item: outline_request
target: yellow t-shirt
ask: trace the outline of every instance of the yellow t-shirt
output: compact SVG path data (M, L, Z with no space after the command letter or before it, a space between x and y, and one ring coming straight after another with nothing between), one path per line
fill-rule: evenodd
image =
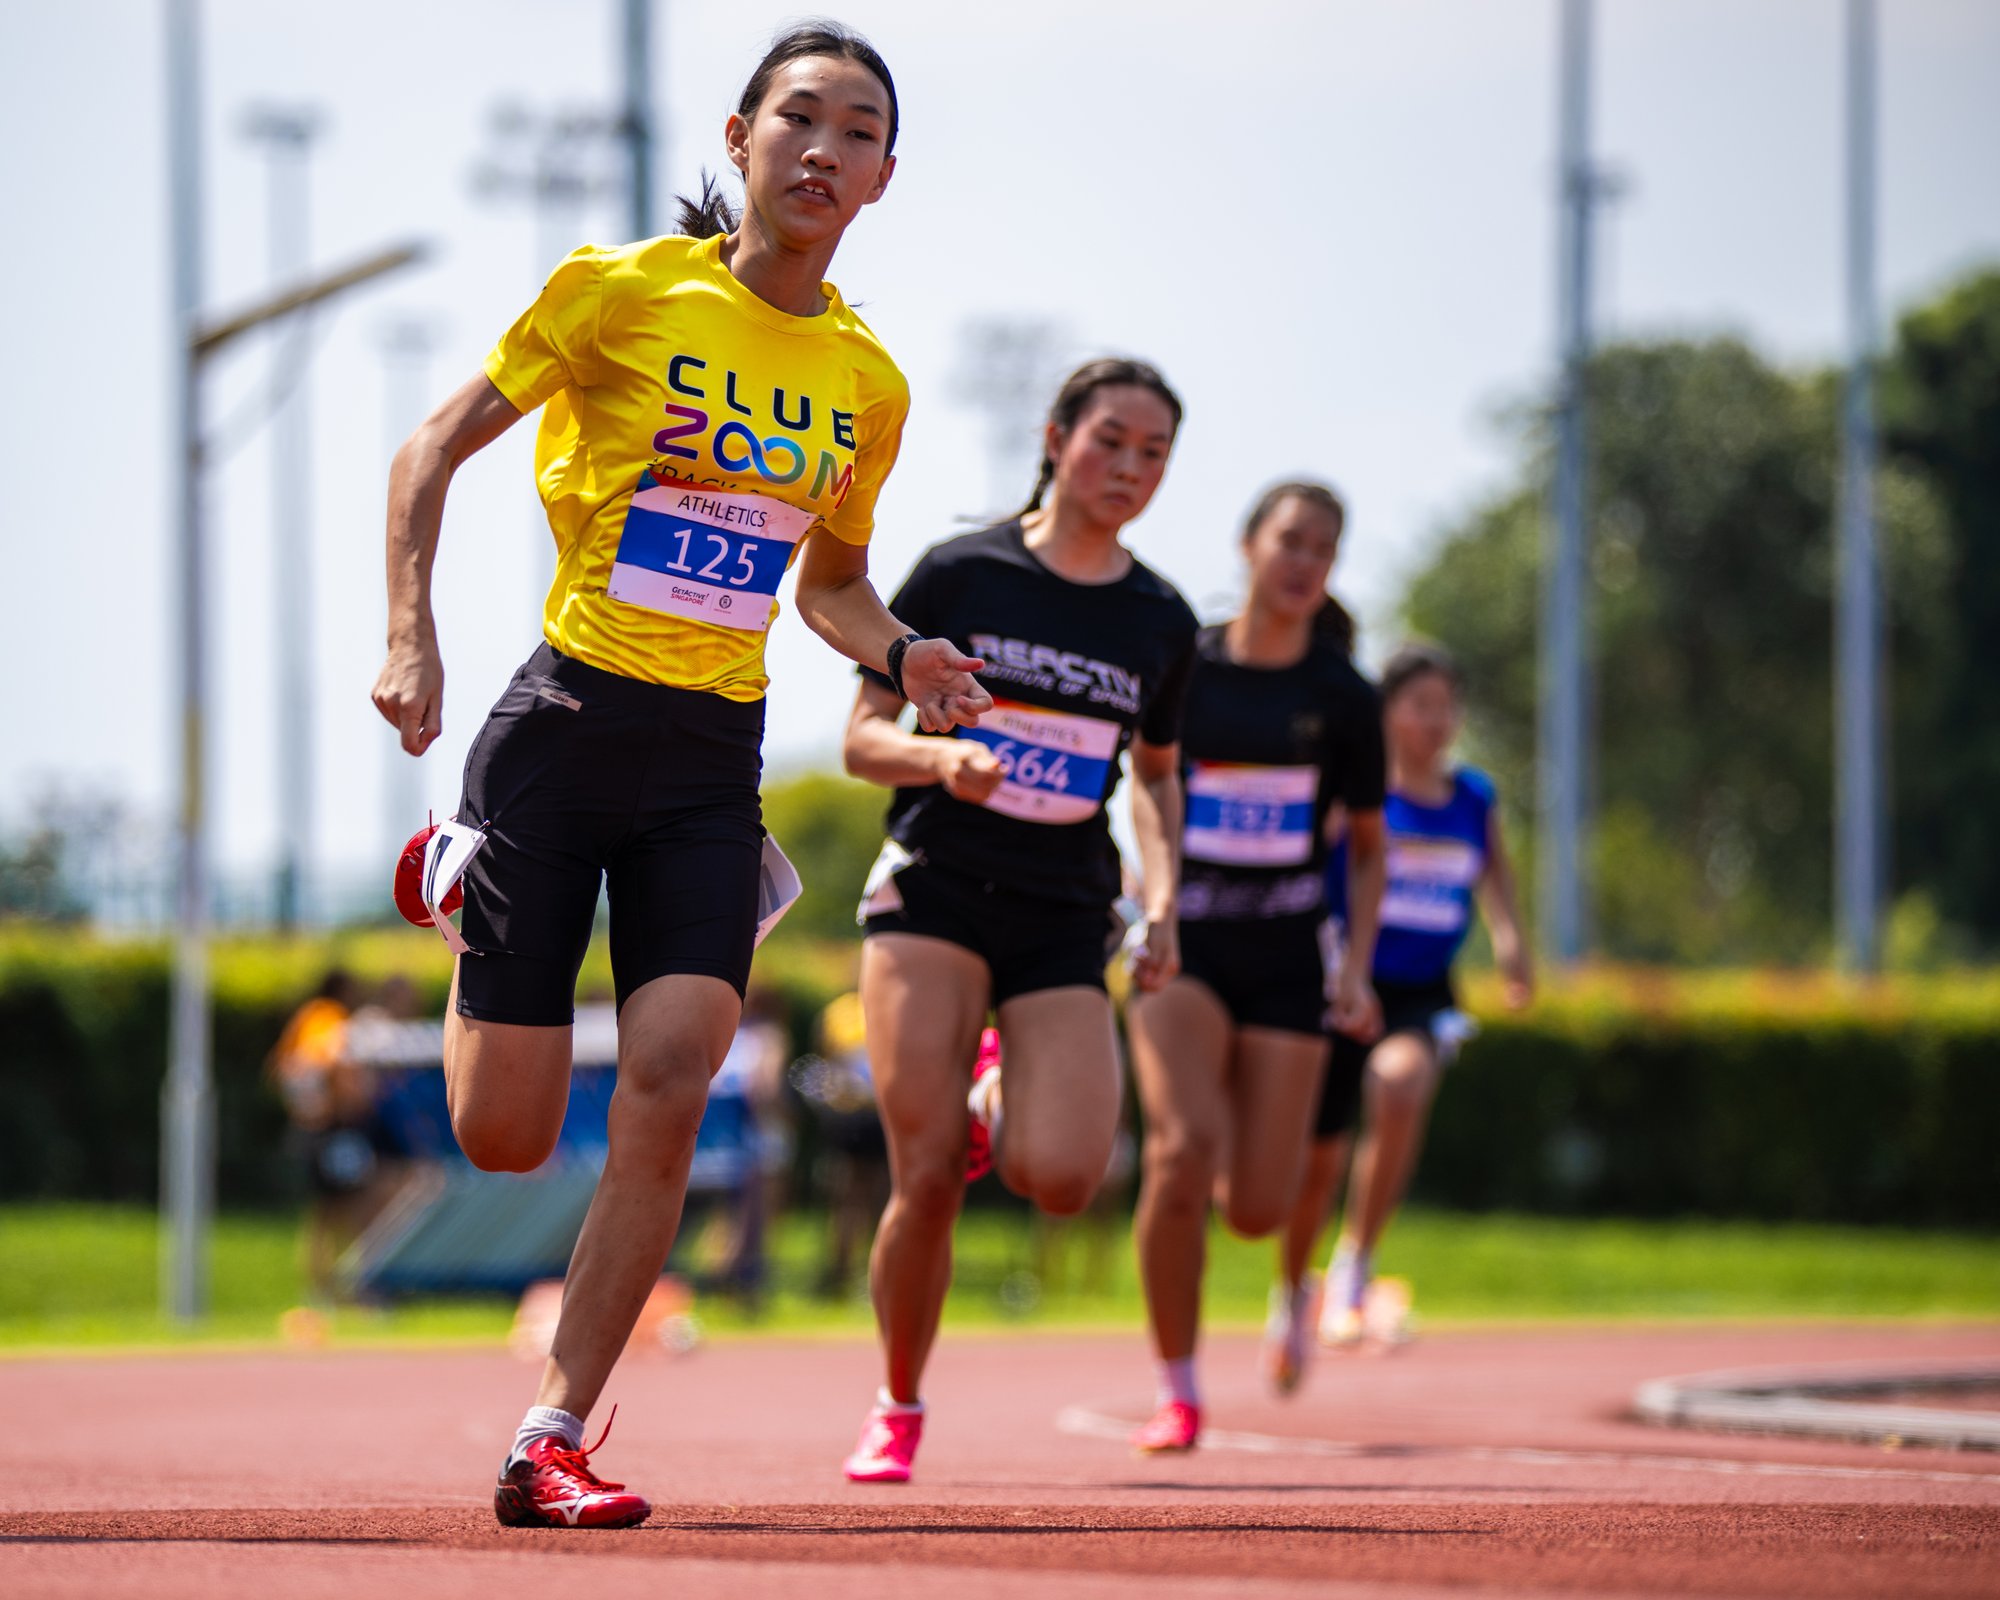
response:
M559 556L543 624L548 643L565 654L627 677L753 701L765 692L764 637L778 611L775 591L804 537L822 528L851 545L869 541L877 496L895 460L908 407L908 384L875 335L827 283L825 312L805 319L773 308L736 281L720 259L721 240L668 236L617 248L583 247L560 263L536 301L504 335L484 364L487 377L522 413L544 406L536 444L536 476Z

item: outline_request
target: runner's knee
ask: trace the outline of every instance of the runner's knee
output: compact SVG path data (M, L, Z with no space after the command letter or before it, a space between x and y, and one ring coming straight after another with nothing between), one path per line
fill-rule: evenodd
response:
M1187 1128L1150 1132L1145 1142L1144 1157L1146 1186L1155 1203L1163 1203L1179 1209L1205 1209L1210 1199L1218 1153L1218 1141L1207 1131Z
M965 1181L965 1154L961 1148L956 1150L929 1149L919 1152L899 1151L894 1170L894 1196L901 1204L929 1217L948 1219L955 1217L962 1203Z
M1109 1157L1105 1155L1092 1164L1067 1155L1031 1158L1024 1154L1010 1160L1002 1146L1002 1176L1008 1187L1030 1199L1039 1209L1053 1216L1071 1216L1087 1208L1100 1187Z
M462 1153L473 1166L481 1171L524 1173L536 1169L553 1153L561 1127L548 1128L506 1113L506 1108L471 1100L458 1100L451 1107L451 1126Z
M620 1125L650 1140L692 1140L706 1107L712 1064L705 1046L699 1041L677 1039L621 1048L613 1110L614 1133Z

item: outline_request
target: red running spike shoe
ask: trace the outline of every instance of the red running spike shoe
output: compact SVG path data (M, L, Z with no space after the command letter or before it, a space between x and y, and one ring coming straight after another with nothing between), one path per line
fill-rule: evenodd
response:
M422 889L426 846L439 829L433 820L413 835L403 848L397 862L393 882L393 898L397 909L405 920L418 927L429 928L433 926L431 915L425 903ZM441 910L447 914L455 913L463 904L463 887L455 884L441 903Z
M508 1527L625 1528L642 1524L650 1514L650 1503L640 1496L626 1491L623 1484L602 1480L588 1467L588 1459L604 1442L610 1430L610 1420L595 1446L573 1450L551 1435L531 1440L522 1458L511 1461L504 1469L494 1493L494 1511L499 1522Z

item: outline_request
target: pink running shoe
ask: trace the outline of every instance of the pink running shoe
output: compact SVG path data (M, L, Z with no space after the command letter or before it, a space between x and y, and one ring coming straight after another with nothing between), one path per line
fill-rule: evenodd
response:
M923 1415L921 1411L889 1411L879 1404L870 1411L855 1449L842 1466L848 1480L860 1483L904 1483L911 1478L915 1455L922 1435Z
M969 1121L965 1181L969 1184L991 1172L994 1164L991 1127L985 1113L993 1089L982 1090L981 1086L988 1073L998 1073L1001 1058L1000 1039L997 1029L987 1027L982 1034L972 1077L972 1088L968 1100Z
M1130 1436L1130 1443L1139 1454L1154 1454L1190 1451L1197 1446L1201 1425L1200 1411L1197 1406L1178 1400L1163 1403L1153 1417Z

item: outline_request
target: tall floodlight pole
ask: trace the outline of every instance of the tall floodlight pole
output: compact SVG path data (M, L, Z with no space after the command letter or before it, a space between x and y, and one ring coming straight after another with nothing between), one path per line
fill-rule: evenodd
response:
M959 354L951 380L952 399L984 416L989 483L988 509L997 516L1009 505L1018 506L1032 485L1041 429L1057 363L1066 340L1062 328L1053 321L1029 317L979 317L961 324L958 334Z
M199 1316L206 1297L206 1245L212 1202L213 1087L211 1078L207 959L208 887L206 812L205 564L201 521L200 400L196 348L202 287L197 0L169 0L167 20L167 101L176 377L175 389L179 710L178 883L169 1068L162 1104L162 1297L167 1315L182 1322Z
M1585 571L1587 372L1591 346L1591 231L1599 183L1589 153L1590 0L1562 0L1560 38L1558 308L1560 367L1556 457L1541 597L1538 834L1539 922L1545 954L1554 965L1571 965L1581 957L1585 939L1585 817L1587 696Z
M1874 492L1877 452L1872 393L1875 352L1876 7L1873 0L1846 0L1846 275L1849 358L1844 389L1836 662L1836 889L1839 950L1848 970L1872 973L1880 963L1879 914L1883 887L1884 790L1881 683L1881 625Z
M289 933L308 915L314 836L314 758L312 676L313 626L311 552L311 442L307 375L287 367L306 360L307 313L300 313L270 339L274 412L271 457L276 711L277 803L280 846L274 897L275 923ZM294 283L304 276L308 255L308 162L322 119L308 108L259 107L245 117L244 135L264 147L268 158L268 246L272 284Z
M161 1099L161 1294L165 1314L183 1323L201 1316L207 1295L206 1249L214 1196L214 1117L208 975L206 560L203 529L201 376L205 362L234 339L274 319L298 314L339 293L422 258L417 244L391 248L318 280L286 287L262 304L211 323L202 316L199 54L198 0L167 0L166 48L176 441L173 459L177 529L178 796L176 925L168 1072Z
M488 118L493 149L472 170L472 188L478 198L492 200L529 199L533 209L534 284L539 288L565 254L580 243L582 211L591 199L617 191L621 183L602 168L602 146L620 135L617 119L591 110L578 109L542 114L519 102L503 102L493 107ZM540 607L556 572L546 513L538 498L529 503L532 601Z
M622 58L625 100L620 127L629 151L630 217L631 237L636 240L654 236L653 213L654 131L652 101L651 24L652 0L623 0Z

